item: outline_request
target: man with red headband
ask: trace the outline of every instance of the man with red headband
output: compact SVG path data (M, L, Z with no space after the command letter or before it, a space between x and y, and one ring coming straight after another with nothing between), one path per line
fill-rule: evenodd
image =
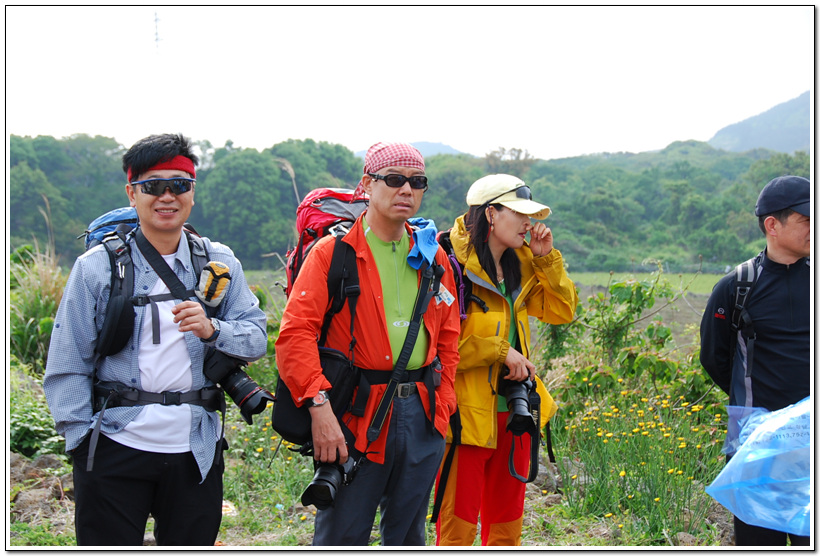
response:
M133 275L134 308L133 331L127 321L117 320L131 335L121 352L100 354L101 339L112 294L112 266L105 245L92 248L77 259L69 277L55 321L44 380L44 390L59 433L66 438L66 448L74 462L75 526L79 546L142 545L149 514L155 519L154 535L158 545L213 545L220 527L222 502L223 446L218 411L224 408L224 395L202 371L208 348L249 362L266 354L266 317L246 282L240 263L227 246L201 238L211 264L227 266L230 279L211 319L196 296L178 299L154 267L159 262L192 294L199 279L192 266L191 246L183 229L194 202L196 156L185 136L168 134L146 137L135 144L123 155L127 197L139 216L138 230L125 239L132 263L119 269ZM102 388L112 392L99 410L92 401ZM149 304L137 304L137 297L150 300Z
M442 457L447 424L455 408L454 380L458 359L459 316L452 273L445 254L435 241L435 229L429 221L414 218L427 188L423 156L412 146L404 143L377 143L368 150L357 191L370 197L368 208L342 240L354 249L360 288L352 328L349 302L331 321L325 345L349 355L370 389L363 411L344 414L341 427L327 400L331 385L322 372L317 345L328 304L328 273L336 241L331 235L319 241L306 259L284 311L276 347L277 367L297 406L309 405L315 454L320 473L322 465L345 464L349 458L359 463L351 482L339 485L333 505L317 512L313 544L319 546L368 545L376 511L380 510L381 545L426 545L425 523L431 489ZM439 291L428 304L402 380L390 399L382 395L392 389L388 383L406 337L426 263L444 270ZM388 410L377 437L369 433L380 405ZM359 405L365 389L360 381L354 405Z

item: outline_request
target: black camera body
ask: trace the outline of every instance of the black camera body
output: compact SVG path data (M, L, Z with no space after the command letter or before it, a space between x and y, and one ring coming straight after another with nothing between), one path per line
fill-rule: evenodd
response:
M511 476L524 483L531 482L537 477L539 461L538 451L540 436L540 396L532 379L528 379L520 382L507 379L501 377L498 384L498 394L505 396L509 412L505 429L516 436L530 435L530 465L528 477L522 476L516 470L514 464L514 456L515 442L511 447L508 465Z
M273 395L253 381L242 368L247 365L246 361L234 358L217 350L212 350L207 357L203 366L203 371L206 377L223 388L239 408L243 418L248 424L252 424L252 415L263 412L269 402L275 401Z
M336 494L341 486L351 484L359 465L350 455L344 464L332 463L315 463L315 475L301 497L301 503L305 506L313 505L321 511L334 505Z
M499 382L499 394L504 396L509 410L509 414L506 426L507 430L518 436L528 433L533 434L537 433L538 429L536 418L531 411L530 394L535 390L535 385L531 379L519 382L502 378Z

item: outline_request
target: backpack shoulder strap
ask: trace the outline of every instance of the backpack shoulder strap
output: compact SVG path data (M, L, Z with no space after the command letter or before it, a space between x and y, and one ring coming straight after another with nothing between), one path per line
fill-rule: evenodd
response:
M334 316L341 311L346 301L348 302L350 311L350 324L351 342L349 348L349 359L353 360L353 349L356 343L354 332L354 322L357 302L360 292L358 271L356 264L356 256L354 248L343 241L344 234L335 235L333 254L328 272L328 292L330 305L323 322L319 343L320 347L325 345L330 324Z
M732 326L735 331L740 331L745 335L754 335L753 324L746 308L746 304L749 298L758 275L758 270L760 266L760 255L757 256L737 265L735 269L736 280L735 283L735 300L732 312Z
M734 331L740 333L746 343L746 364L745 375L748 379L751 375L753 366L756 335L753 322L746 306L753 290L754 285L758 277L762 262L762 252L755 257L736 266L735 302L733 307L731 327ZM733 358L735 349L735 343L733 340L731 353ZM736 340L736 335L732 337Z
M464 269L456 257L450 238L451 229L440 233L438 237L438 242L446 253L452 269L458 296L460 317L463 322L467 317L467 307L471 301L477 303L484 313L488 312L489 308L483 300L472 292L472 283L466 276Z
M133 263L128 242L128 237L131 229L128 225L120 224L115 231L109 233L103 238L102 243L109 257L111 272L110 293L103 327L98 338L95 351L104 357L115 354L123 349L133 333L134 319L134 312L133 305L130 301L134 290L134 280Z
M198 282L202 273L210 259L210 257L204 241L200 235L187 222L183 229L188 242L195 279L195 283ZM203 303L204 308L208 317L211 318L215 316L217 311L217 307Z

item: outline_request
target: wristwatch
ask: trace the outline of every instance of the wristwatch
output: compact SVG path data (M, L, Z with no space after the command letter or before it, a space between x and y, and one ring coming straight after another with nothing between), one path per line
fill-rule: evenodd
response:
M321 390L311 399L312 406L319 406L323 405L329 401L329 399L327 391Z
M214 333L210 337L206 339L200 339L206 343L214 342L220 334L220 325L219 321L215 318L211 318L211 323L214 329Z

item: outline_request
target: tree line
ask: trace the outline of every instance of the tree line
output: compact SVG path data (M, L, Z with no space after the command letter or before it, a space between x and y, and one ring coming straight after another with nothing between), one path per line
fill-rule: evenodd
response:
M759 251L765 243L752 213L758 193L769 180L784 173L809 177L810 158L807 153L785 154L759 149L738 154L716 149L701 141L674 142L662 151L643 153L607 153L552 160L535 159L525 150L500 148L484 156L441 154L426 157L426 172L431 183L418 215L434 219L439 229L448 229L456 217L466 211L465 197L470 184L487 173L509 173L522 178L531 187L534 199L550 206L554 212L547 221L571 271L652 271L659 259L671 273L697 270L720 272ZM235 147L230 140L218 148L205 139L197 143L201 153L194 206L190 221L201 234L230 245L247 269L278 269L287 251L295 242L295 213L299 200L316 187L355 187L361 175L363 160L344 146L321 141L290 139L263 150ZM10 136L10 249L35 241L44 246L52 237L62 263L69 266L85 247L77 238L94 218L111 209L127 205L121 159L126 148L111 138L81 134L59 139L49 136Z

